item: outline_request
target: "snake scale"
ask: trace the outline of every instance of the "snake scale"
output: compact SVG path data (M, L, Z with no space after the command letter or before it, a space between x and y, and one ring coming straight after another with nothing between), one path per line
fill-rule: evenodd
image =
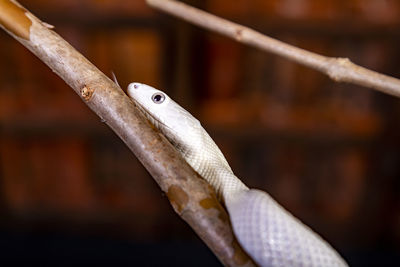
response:
M169 141L181 154L190 166L213 187L227 208L235 236L241 245L259 266L348 266L342 258L330 245L311 229L288 212L267 193L256 189L250 189L238 178L234 174L219 148L201 125L199 121L164 93L150 86L139 83L130 83L127 91L129 96L152 123Z

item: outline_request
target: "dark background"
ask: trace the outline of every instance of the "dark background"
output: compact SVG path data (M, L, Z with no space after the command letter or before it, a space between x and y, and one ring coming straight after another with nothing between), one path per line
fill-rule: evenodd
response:
M115 72L123 89L132 81L147 83L163 90L199 119L225 154L236 174L249 186L266 190L285 207L328 240L354 266L377 265L400 265L400 235L400 103L398 99L358 86L334 83L321 74L278 57L240 44L150 9L143 0L128 1L120 0L36 0L20 2L40 18L56 27L56 31L87 57L107 75ZM77 95L58 77L21 45L1 30L0 40L0 263L21 263L42 265L105 264L112 266L127 265L178 265L219 266L219 262L193 232L173 211L166 198L146 171L118 137L87 108ZM193 1L189 2L210 12L243 24L286 42L324 55L349 58L357 64L400 78L400 0L227 0Z

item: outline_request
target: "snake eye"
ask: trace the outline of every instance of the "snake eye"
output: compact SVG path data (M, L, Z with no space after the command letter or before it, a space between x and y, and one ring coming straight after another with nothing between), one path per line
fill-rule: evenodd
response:
M151 98L154 103L159 104L163 103L165 99L165 95L161 93L156 93L152 95L152 98Z

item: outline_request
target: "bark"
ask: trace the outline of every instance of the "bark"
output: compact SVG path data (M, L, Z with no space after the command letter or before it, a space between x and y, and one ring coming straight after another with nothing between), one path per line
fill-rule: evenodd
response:
M323 56L282 42L262 34L245 26L229 21L188 5L174 0L146 0L148 4L162 11L209 30L214 31L240 42L283 57L321 72L327 75L333 80L337 82L346 82L374 89L400 98L400 80L368 69L357 65L353 63L347 58L335 58Z
M213 190L206 182L202 180L165 138L154 129L141 114L127 95L113 82L55 32L51 30L52 26L42 22L15 1L11 0L0 0L0 26L48 65L50 69L59 75L104 122L120 137L146 168L166 194L175 211L187 222L210 248L225 266L254 266L252 262L240 247L234 237L227 214L218 201Z

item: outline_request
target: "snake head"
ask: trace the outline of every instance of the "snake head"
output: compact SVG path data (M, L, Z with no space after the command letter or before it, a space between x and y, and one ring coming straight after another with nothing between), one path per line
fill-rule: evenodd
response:
M170 142L177 143L181 146L190 141L191 140L198 140L191 135L197 135L199 127L201 128L199 121L162 91L142 83L130 83L127 90L128 96L134 101L138 107L152 123L153 125L165 135Z
M167 106L170 99L165 93L157 89L142 83L129 83L127 91L128 95L142 108L146 109L146 111L150 113L154 113L163 109Z
M169 105L170 98L163 92L157 89L142 83L130 83L128 86L127 92L129 96L134 102L137 106L152 123L157 128L162 131L169 125L165 122L168 122L168 116L170 108Z

